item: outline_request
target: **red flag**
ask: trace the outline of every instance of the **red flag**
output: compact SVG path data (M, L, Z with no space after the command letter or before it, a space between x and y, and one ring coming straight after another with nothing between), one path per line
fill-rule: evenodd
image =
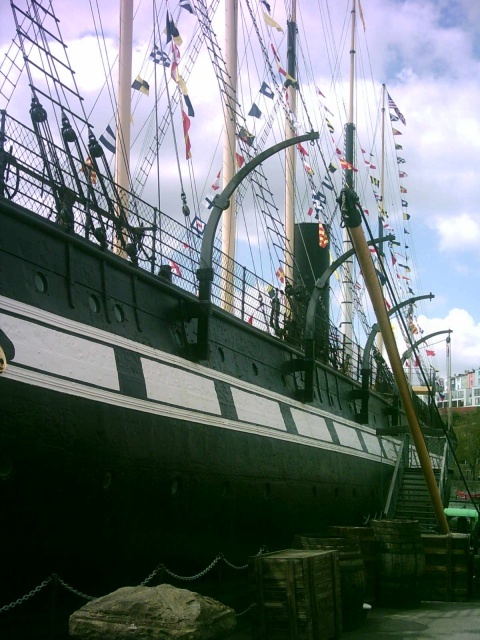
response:
M387 310L390 310L391 309L391 305L386 298L385 300L384 298L385 305Z
M253 325L253 315L250 315L249 319L248 317L248 323L252 325Z
M271 48L275 57L278 63L279 61L280 63L280 58L276 51L276 50L273 44L271 44Z
M237 153L235 155L238 168L241 168L243 165L245 161L244 157Z
M276 274L281 283L284 283L285 281L285 275L282 267L281 266L277 269Z
M308 156L309 155L307 150L300 144L302 143L298 143L297 146L298 149L301 154L304 155Z
M426 355L429 356L435 356L435 351L427 349L426 350Z
M186 158L187 160L191 158L191 145L189 136L188 132L190 128L190 120L186 113L182 109L182 118L184 135L186 152Z
M172 269L176 274L177 275L181 277L182 275L179 265L174 261L172 260L170 260L170 264Z
M212 189L214 190L218 190L220 187L220 179L221 171L219 171L213 184L212 185Z

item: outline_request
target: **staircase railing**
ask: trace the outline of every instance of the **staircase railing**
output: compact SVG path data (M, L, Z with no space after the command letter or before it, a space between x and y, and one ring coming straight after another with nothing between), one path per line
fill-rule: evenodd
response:
M400 492L403 480L405 468L407 466L409 458L409 441L410 439L408 434L405 434L399 448L397 459L384 510L384 514L386 518L392 518L394 515Z
M442 459L442 463L440 472L439 485L439 489L443 505L447 507L449 502L450 496L450 475L449 473L451 457L451 451L450 444L447 439L444 445L444 449Z

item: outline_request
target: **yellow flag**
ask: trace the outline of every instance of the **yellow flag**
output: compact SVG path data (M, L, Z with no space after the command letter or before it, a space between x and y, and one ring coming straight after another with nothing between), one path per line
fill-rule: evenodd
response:
M283 28L267 13L264 12L264 18L266 25L276 29L277 31L282 32L283 32Z
M177 75L177 83L183 95L188 95L188 92L186 84L182 77L178 73Z

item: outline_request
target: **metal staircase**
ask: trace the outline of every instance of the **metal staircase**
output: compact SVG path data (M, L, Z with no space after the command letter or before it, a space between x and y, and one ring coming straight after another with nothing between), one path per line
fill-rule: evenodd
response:
M436 519L425 479L416 453L410 442L409 436L405 436L399 451L397 462L384 512L387 518L418 520L423 531L437 531ZM426 438L427 445L433 470L444 506L448 506L450 490L449 456L449 448L444 439L434 438Z
M395 519L407 519L418 520L422 530L429 531L436 531L436 519L428 490L423 473L421 468L408 468L404 470L403 479L398 498L394 514ZM438 486L440 475L440 469L434 469L434 473Z

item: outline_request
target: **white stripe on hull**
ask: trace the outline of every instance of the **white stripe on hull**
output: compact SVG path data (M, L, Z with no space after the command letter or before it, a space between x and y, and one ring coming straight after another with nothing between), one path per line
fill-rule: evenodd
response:
M272 400L232 387L231 390L239 420L282 430L286 430L286 426L282 415L278 403Z
M322 440L328 442L332 442L332 438L325 421L323 417L292 408L292 414L297 430L300 434L310 438Z
M222 415L215 388L214 381L186 371L152 360L141 358L142 365L148 398L161 402L218 415Z
M114 390L119 390L119 381L113 348L95 343L90 340L70 335L58 330L0 313L0 326L15 346L15 362L36 369Z
M66 319L0 296L0 303L7 310L24 315L23 320L3 313L0 317L0 326L14 343L16 351L15 360L11 363L2 377L72 395L178 420L182 420L290 441L378 461L385 460L379 440L372 428L346 420L338 423L338 417L323 410L312 407L213 370L145 346L104 331ZM141 360L148 399L144 400L120 394L114 351L111 344L132 350L142 356ZM215 387L215 379L229 384L239 420L223 418ZM288 433L279 402L289 405L298 434ZM396 442L382 438L389 463L395 462L398 449ZM327 427L326 418L332 419L341 446L335 444ZM362 432L368 452L364 451L357 431ZM54 326L48 329L36 323L49 321ZM103 345L88 338L109 342ZM41 370L25 369L16 363ZM58 328L79 334L64 333Z

